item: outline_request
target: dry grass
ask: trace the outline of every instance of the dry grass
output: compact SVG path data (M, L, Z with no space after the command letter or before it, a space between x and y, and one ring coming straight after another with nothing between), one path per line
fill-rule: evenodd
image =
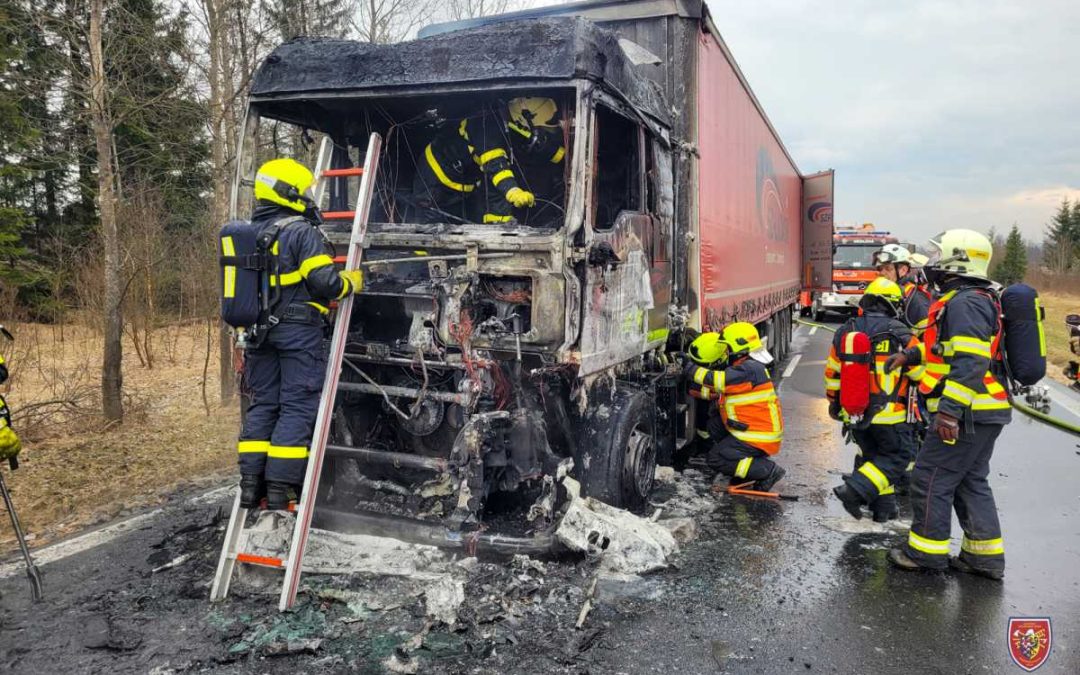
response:
M79 326L11 325L17 341L3 348L12 376L3 389L14 414L14 426L24 440L20 469L12 474L4 471L25 528L34 535L35 546L86 526L105 521L131 510L160 502L171 493L188 486L222 478L234 470L238 405L218 406L217 343L211 344L206 391L209 407L203 404L203 372L207 354L207 326L203 324L158 328L153 337L159 355L152 370L141 365L129 341L124 346L124 383L126 415L123 425L109 427L99 418L102 341L98 332ZM10 527L0 524L0 545L6 550L11 539Z
M1062 372L1070 360L1076 360L1080 357L1071 354L1068 342L1068 331L1063 320L1066 315L1080 313L1080 292L1056 291L1043 292L1040 288L1040 299L1046 311L1045 327L1047 342L1048 374L1053 378L1064 383L1068 383Z

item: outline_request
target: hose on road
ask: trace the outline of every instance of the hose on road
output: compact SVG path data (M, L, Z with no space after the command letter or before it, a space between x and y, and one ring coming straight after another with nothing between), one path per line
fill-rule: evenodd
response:
M1072 434L1080 436L1080 426L1054 417L1033 408L1010 397L1011 405L1018 410L1028 415L1045 423ZM796 318L796 322L800 324L812 327L822 328L836 333L836 327L809 321L800 318Z
M1069 433L1080 436L1080 425L1073 424L1051 416L1035 409L1010 397L1010 401L1013 407L1030 416Z

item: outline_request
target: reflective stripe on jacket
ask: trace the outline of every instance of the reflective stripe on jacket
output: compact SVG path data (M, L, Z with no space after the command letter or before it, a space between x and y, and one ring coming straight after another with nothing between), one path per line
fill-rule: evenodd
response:
M831 346L824 373L826 398L833 400L839 396L841 363L837 352L846 335L854 331L865 333L870 338L874 352L874 376L870 381L871 407L879 410L871 420L871 424L888 425L902 423L907 420L907 400L909 381L918 383L924 375L924 368L920 365L906 367L903 371L885 372L885 362L890 355L911 348L917 348L919 343L911 329L900 321L876 312L871 312L852 318L837 331Z
M931 306L923 346L917 351L925 361L926 374L920 384L920 391L927 396L927 407L932 412L940 411L959 419L969 411L975 423L1002 424L1011 421L1011 410L1006 390L995 371L1002 371L1000 347L1001 329L996 304L989 292L964 281L969 285L949 290Z
M347 284L341 278L321 234L313 223L307 220L297 220L282 228L270 251L278 257L279 270L277 274L270 276L270 286L281 287L281 302L288 304L307 304L318 309L320 313L328 313L329 300L341 298L348 290ZM252 223L262 230L282 219L297 217L296 212L281 206L261 204L252 213Z
M783 435L783 422L781 405L766 367L757 361L745 357L722 370L716 370L700 367L694 371L692 381L711 396L715 393L718 411L727 430L738 439L771 455L779 451Z

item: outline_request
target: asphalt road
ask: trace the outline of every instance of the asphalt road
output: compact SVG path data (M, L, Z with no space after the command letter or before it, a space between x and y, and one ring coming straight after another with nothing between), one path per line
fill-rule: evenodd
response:
M891 569L884 555L903 538L903 532L852 520L830 494L842 471L850 468L853 450L843 445L837 425L827 418L821 380L830 332L799 327L796 337L781 390L787 432L779 460L790 472L778 489L801 496L797 503L723 496L716 511L700 518L698 539L684 548L673 569L628 584L604 584L587 624L594 638L569 660L552 626L571 627L577 615L577 604L526 616L515 629L519 637L492 650L460 652L424 667L418 672L473 673L905 673L1021 673L1009 657L1006 634L1009 617L1051 617L1054 649L1040 672L1080 674L1080 440L1018 414L997 443L992 476L1006 543L1007 568L1004 583L953 574L913 574ZM0 669L9 672L171 672L168 666L184 671L273 672L355 672L337 662L306 657L240 662L216 661L211 646L221 644L222 619L204 600L221 529L212 520L221 496L202 502L179 501L132 524L120 535L84 552L45 564L48 602L32 607L26 599L25 579L18 575L0 579ZM273 615L265 598L245 598L233 607L246 622ZM197 555L172 571L153 573L149 570L191 550ZM1056 413L1070 416L1068 392L1055 388ZM567 573L548 584L584 585L570 564ZM960 529L954 522L955 549Z

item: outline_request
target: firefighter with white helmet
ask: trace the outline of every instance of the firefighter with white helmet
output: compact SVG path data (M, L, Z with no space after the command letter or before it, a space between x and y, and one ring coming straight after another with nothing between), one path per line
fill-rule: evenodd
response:
M934 419L917 458L911 480L912 524L906 546L891 550L889 560L902 569L956 570L1001 580L1004 572L1004 548L994 496L988 480L994 444L1004 425L1011 421L1011 410L1005 386L1007 380L1000 345L1002 334L999 310L987 273L993 250L988 238L973 230L959 229L942 232L929 242L934 252L924 271L939 295L931 307L923 344L889 358L887 368L924 363L927 370L919 385ZM951 511L955 510L963 531L960 555L950 559Z
M754 482L757 490L768 491L787 473L771 459L779 452L783 434L782 410L767 367L773 359L765 348L755 327L751 323L737 322L726 326L721 333L704 333L692 342L688 350L689 361L685 373L694 396L717 402L710 411L708 426L711 447L706 457L708 465L717 472L716 479L725 476L736 482Z
M931 296L925 285L920 283L919 269L925 264L926 257L919 254L912 254L906 246L894 243L885 245L874 254L873 260L878 273L900 286L903 298L901 318L920 335L925 328L926 319L931 301Z

